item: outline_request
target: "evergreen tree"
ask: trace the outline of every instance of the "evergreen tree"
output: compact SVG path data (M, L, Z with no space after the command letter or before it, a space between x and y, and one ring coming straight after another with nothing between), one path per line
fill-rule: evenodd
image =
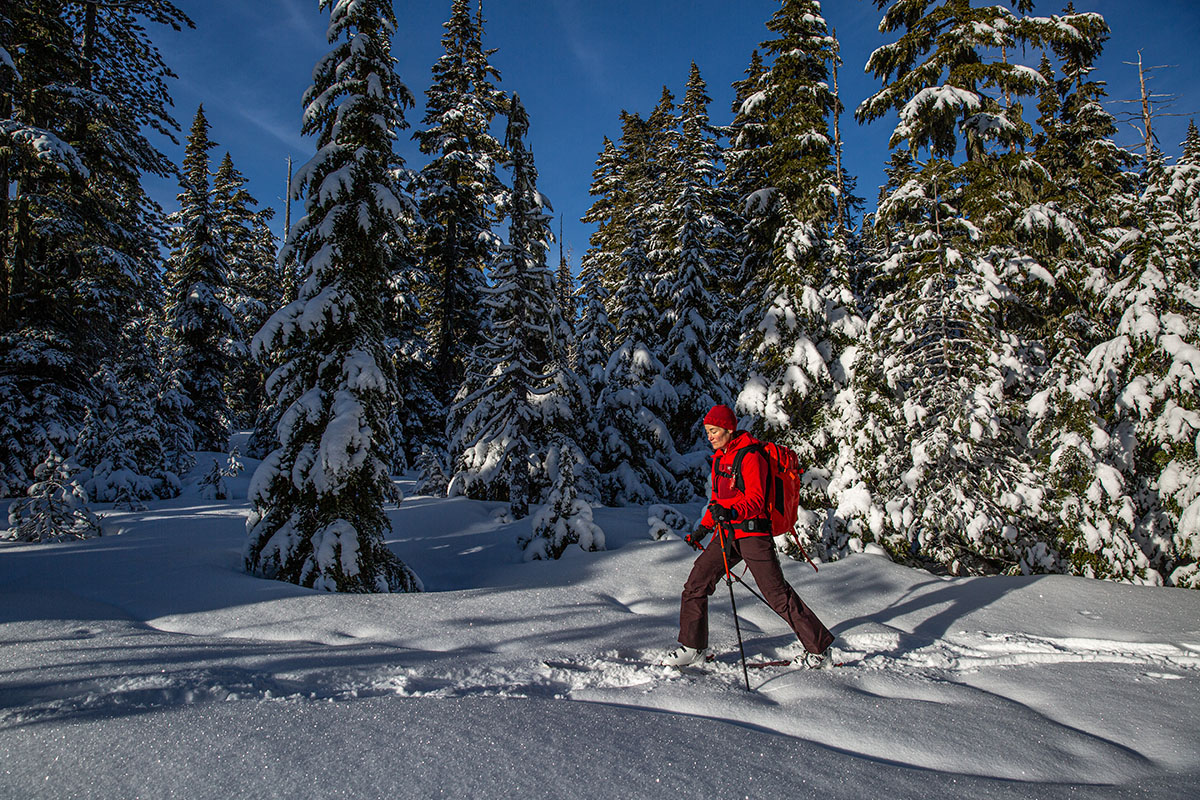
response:
M488 130L504 99L494 84L500 74L487 61L492 52L482 48L482 20L472 18L469 0L454 0L442 40L444 52L433 67L433 84L426 90L427 106L423 129L415 133L421 152L433 158L419 173L419 210L425 223L422 258L429 280L424 303L439 398L446 403L459 383L466 355L476 347L486 323L476 301L486 285L485 267L493 260L500 242L491 229L496 216L492 200L502 192L494 168L503 148Z
M77 477L90 499L99 502L112 502L136 509L148 500L176 496L181 488L178 477L167 468L167 459L156 425L155 412L154 383L149 380L148 370L132 368L131 362L126 362L121 376L104 367L94 382L102 394L99 403L88 411L81 428L77 450L78 461L84 466Z
M1086 576L1135 581L1153 580L1148 561L1133 532L1136 505L1115 461L1120 444L1109 435L1095 393L1096 384L1085 355L1112 333L1102 302L1110 278L1111 248L1106 239L1119 227L1121 209L1127 207L1132 185L1127 169L1138 160L1114 144L1115 120L1102 106L1103 86L1090 77L1109 30L1099 14L1076 14L1069 6L1061 20L1079 35L1050 42L1064 72L1058 77L1048 56L1043 56L1039 71L1044 82L1038 92L1038 132L1032 140L1038 170L1029 171L1033 202L1023 209L1012 228L1017 243L1028 255L1027 263L1009 272L1011 280L1026 283L1022 295L1024 310L1017 319L1044 352L1028 406L1031 423L1029 442L1039 470L1038 484L1046 488L1045 510L1050 539L1061 557L1063 569Z
M181 370L175 362L170 343L163 338L159 340L160 361L164 364L159 373L155 403L158 435L163 445L166 468L181 477L187 474L195 464L195 430L190 421L189 412L191 401L183 387Z
M585 551L605 550L604 531L594 523L591 506L577 494L576 484L578 472L591 469L587 459L577 444L569 435L558 434L552 442L546 457L546 469L551 479L548 496L545 504L532 518L530 535L517 540L526 560L551 560L559 558L569 544L576 543Z
M397 392L384 345L382 303L393 262L389 244L407 238L396 220L405 203L397 196L394 170L404 165L391 148L413 98L395 72L389 46L397 25L390 1L379 0L348 3L320 0L319 7L330 11L328 38L333 50L317 62L312 85L306 93L303 132L317 137L317 153L297 174L306 202L306 217L291 230L285 250L293 251L306 272L298 299L274 314L255 340L255 346L274 350L279 364L269 381L284 412L278 425L279 447L266 458L252 479L245 562L248 572L329 591L375 592L419 590L419 580L383 543L390 526L383 505L397 496L383 455L391 450L386 422Z
M250 355L249 340L263 325L272 312L283 305L283 282L276 264L275 238L267 224L274 214L272 209L256 210L257 202L245 187L246 180L233 164L231 156L226 152L219 165L212 182L212 210L217 236L229 270L225 302L232 313L240 335L230 352L234 360L229 372L227 390L232 418L240 426L252 425L257 418L265 391L263 370Z
M760 45L770 67L755 59L738 93L744 98L739 108L737 153L733 163L748 222L742 232L749 270L744 277L750 299L741 318L743 358L747 378L738 397L737 408L754 419L753 430L761 436L784 441L796 449L811 478L829 482L834 491L850 483L848 458L837 447L846 440L839 436L839 395L849 384L848 364L864 327L853 292L845 239L839 239L838 199L846 180L837 172L831 118L840 106L829 85L830 67L838 58L835 39L830 35L818 1L786 0L766 25L774 36ZM839 499L813 496L809 502L838 505Z
M552 432L557 428L562 436L570 429L561 423L578 417L581 386L567 366L570 332L559 306L553 275L546 262L550 238L550 204L536 188L537 174L532 155L524 143L529 121L518 96L512 96L505 146L510 155L513 185L503 209L510 221L508 241L492 271L495 284L485 298L492 323L484 342L477 349L451 414L455 427L451 448L461 459L448 491L493 499L508 499L513 519L523 519L551 480L543 471ZM555 406L565 402L569 407L556 412Z
M595 170L591 193L596 199L583 220L598 225L581 265L581 287L585 303L580 324L580 370L596 405L588 418L596 420L596 448L590 459L600 472L601 496L606 504L644 503L690 489L679 487L678 478L692 465L680 459L666 421L673 415L678 397L665 378L660 345L664 335L655 297L666 292L658 288L663 267L654 265L649 252L656 246L663 258L666 192L654 185L665 180L654 157L666 158L669 150L654 143L673 139L673 101L666 89L655 113L655 127L635 113L621 112L623 135L617 145L606 139Z
M598 397L602 384L603 371L613 347L615 329L609 317L609 309L613 303L609 290L611 278L617 273L620 253L623 249L618 222L614 215L620 193L621 158L614 143L606 136L593 176L590 194L596 198L582 220L597 226L589 238L589 247L581 260L578 296L580 315L577 326L578 351L574 366L584 381L592 397Z
M86 493L75 478L76 467L56 452L50 451L47 458L34 469L34 480L27 492L26 497L11 504L8 519L10 526L0 537L23 542L49 542L91 538L102 534L100 519L88 507Z
M1148 184L1136 208L1141 227L1128 235L1118 248L1122 257L1117 278L1106 294L1105 306L1117 321L1112 337L1088 354L1103 416L1115 445L1113 480L1125 483L1136 504L1135 534L1155 570L1170 584L1200 589L1200 402L1200 357L1200 282L1196 273L1197 251L1189 248L1188 228L1196 223L1188 218L1200 180L1196 163L1186 156L1179 165L1168 167L1156 155L1148 166Z
M147 35L147 23L179 27L192 24L172 3L150 0L132 6L33 0L6 6L0 18L0 46L8 56L0 60L0 413L0 492L12 493L29 483L32 468L51 447L69 454L83 416L95 401L99 390L88 383L97 366L119 351L128 315L146 315L156 288L161 210L147 198L139 182L143 173L166 177L174 172L169 160L146 137L150 129L170 138L177 126L170 116L166 81L171 75Z
M1021 144L1027 131L1019 121L1020 104L1004 104L983 90L992 87L1007 97L1029 95L1042 81L1036 72L991 55L1042 36L1050 24L1017 17L1002 6L977 8L968 0L926 0L889 6L879 27L885 32L904 29L898 40L873 52L867 68L885 81L883 88L858 107L859 120L873 120L896 108L900 116L890 144L929 152L929 161L897 172L903 179L880 204L876 226L889 226L890 248L883 264L865 351L856 372L857 418L853 445L873 502L854 504L861 527L899 557L936 562L958 572L1055 569L1057 557L1037 523L1037 483L1026 461L1016 387L1029 378L1025 343L1007 331L1006 312L1016 299L986 247L985 233L967 214L981 214L980 187L997 177L999 154ZM1028 0L1014 0L1018 11L1029 11Z
M771 257L773 233L778 224L776 216L779 204L774 201L775 191L770 185L758 150L767 145L767 106L761 84L767 70L758 49L753 51L744 79L734 82L733 121L725 133L729 143L723 154L725 167L721 174L721 183L732 211L728 225L732 230L735 263L731 265L723 283L725 294L739 297L758 276L768 274ZM741 340L741 320L737 319L717 334L723 337L725 351L732 361ZM736 372L741 375L745 371L739 363Z
M178 223L173 235L175 247L168 264L168 328L177 353L182 388L190 401L186 411L195 433L195 445L199 450L222 451L227 447L232 421L226 386L238 352L237 346L241 333L234 315L226 302L230 291L229 268L215 210L210 195L208 150L216 145L209 139L209 127L201 106L196 113L185 151Z
M666 498L674 499L679 491L678 478L688 467L680 462L672 436L664 420L674 412L678 401L677 393L664 377L664 367L649 343L654 341L656 319L647 286L650 269L649 259L642 245L647 238L636 214L630 213L625 220L623 264L624 278L611 293L618 299L617 344L606 364L597 401L597 417L599 421L599 447L597 458L604 502L609 505L652 502Z
M733 396L733 383L714 351L711 321L720 316L722 306L717 268L730 258L721 246L728 237L716 212L725 198L718 184L720 149L709 121L707 88L697 67L693 62L681 111L681 125L674 182L676 192L665 212L673 227L674 248L669 259L671 270L664 280L671 303L663 318L669 326L663 348L666 380L675 388L679 403L668 423L677 449L682 452L705 451L707 446L702 427L703 415L716 403L729 404ZM696 492L703 493L703 483L697 483ZM704 481L702 470L695 480Z
M648 236L644 246L648 263L647 275L649 296L656 318L655 335L650 341L657 346L656 356L661 361L665 360L666 352L659 343L665 343L671 324L667 317L674 303L669 291L676 271L677 225L670 215L670 207L681 192L679 158L681 135L679 128L680 118L673 93L663 85L659 102L643 122L638 118L632 119L639 124L635 137L623 136L623 144L632 145L636 156L632 171L626 177L634 179L628 190L629 212L637 215Z

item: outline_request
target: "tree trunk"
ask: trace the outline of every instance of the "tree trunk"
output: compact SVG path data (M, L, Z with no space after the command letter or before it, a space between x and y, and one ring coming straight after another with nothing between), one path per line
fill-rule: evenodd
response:
M1145 138L1144 142L1145 150L1145 157L1148 161L1153 150L1152 116L1150 98L1146 83L1145 70L1143 63L1141 50L1138 50L1138 69Z
M834 53L831 63L831 71L833 94L833 121L835 172L835 179L838 192L836 203L836 228L839 236L844 239L846 234L846 189L845 174L843 168L843 143L840 133L840 99L838 81L838 71L840 47L837 43L836 28L832 28L831 36L834 40Z
M9 331L9 289L11 277L10 272L9 245L10 169L10 156L0 154L0 333ZM11 96L0 94L0 118L11 118L12 112Z

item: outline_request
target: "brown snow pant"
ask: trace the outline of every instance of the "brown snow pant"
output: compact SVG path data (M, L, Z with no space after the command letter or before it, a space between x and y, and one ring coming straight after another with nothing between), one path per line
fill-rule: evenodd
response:
M771 536L752 536L734 540L730 548L729 568L745 560L764 598L773 610L783 618L793 630L807 651L820 654L833 643L834 637L809 607L805 605L784 577ZM708 597L713 594L717 583L725 574L725 561L722 555L720 531L715 532L708 547L697 557L683 590L681 599L679 643L701 650L708 646Z

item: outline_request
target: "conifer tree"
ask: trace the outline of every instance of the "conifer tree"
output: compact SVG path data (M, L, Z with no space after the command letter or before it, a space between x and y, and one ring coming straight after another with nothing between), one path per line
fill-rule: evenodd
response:
M591 507L585 499L580 497L576 487L578 474L592 469L573 437L559 432L554 437L546 456L546 471L552 478L545 504L531 519L531 535L519 538L518 545L522 550L525 560L551 560L559 558L569 544L576 543L585 551L605 550L604 532L594 521Z
M158 373L155 402L158 435L163 447L166 468L180 477L189 472L195 464L195 431L187 414L192 402L184 390L181 376L182 371L175 362L176 357L169 342L162 336L156 341L161 367Z
M575 299L581 310L576 327L576 356L571 366L580 377L591 398L598 397L602 384L603 376L608 357L613 348L614 327L607 317L608 291L601 275L602 264L591 255L600 255L600 251L589 250L583 260ZM585 424L590 425L590 418Z
M256 210L257 202L245 187L246 180L234 165L230 154L225 153L213 177L212 203L218 238L229 270L225 301L233 316L240 334L230 353L233 360L229 373L227 391L232 419L240 426L252 425L256 419L265 393L263 369L250 357L249 340L262 326L273 311L283 305L282 280L276 264L275 240L267 224L274 214L272 209Z
M150 500L175 496L180 490L179 478L168 469L166 456L156 423L154 385L150 370L131 359L121 364L121 375L104 366L94 382L100 391L100 401L87 412L81 428L77 450L77 459L83 466L77 478L92 501L111 502L135 508Z
M752 62L747 81L740 85L737 154L733 162L749 223L743 232L750 271L745 277L750 298L741 319L743 357L746 379L737 400L737 410L752 417L754 432L792 445L813 476L834 477L834 486L841 486L840 471L847 468L837 449L837 395L848 385L847 361L864 326L852 291L845 243L834 238L838 225L838 196L845 181L836 169L831 120L840 103L830 90L830 67L839 56L817 1L785 0L766 25L774 36L760 45L767 58Z
M707 446L702 427L703 415L716 403L730 404L734 388L725 366L717 361L711 322L723 314L718 270L730 257L722 248L729 237L716 213L725 197L718 184L720 149L709 120L707 87L693 61L681 110L681 127L672 183L676 194L668 199L666 215L673 228L674 247L669 256L670 272L663 277L670 303L663 320L670 325L662 348L666 379L678 394L678 406L668 422L676 448L681 452L704 451ZM698 483L695 489L702 494L704 484ZM702 470L696 481L704 481Z
M879 28L884 32L902 31L898 40L874 51L867 68L885 81L883 88L859 106L859 120L874 120L894 109L900 112L890 145L928 153L930 159L907 173L880 205L876 225L889 227L890 251L883 263L864 356L856 371L859 418L854 441L860 471L873 494L870 510L861 502L855 507L864 528L898 557L934 561L956 572L1037 571L1056 568L1056 557L1036 523L1036 479L1023 457L1017 400L1009 388L1029 378L1022 341L1006 331L1005 311L1015 297L987 249L984 233L967 214L980 212L979 186L993 178L997 160L988 146L1005 150L1020 143L1027 132L1019 122L1019 105L1007 105L982 90L992 87L1006 96L1026 96L1042 83L1039 74L994 54L1043 35L1045 25L997 6L977 8L968 0L922 0L888 6ZM1018 12L1029 11L1028 0L1014 0Z
M581 220L596 226L589 238L589 246L581 260L578 299L580 314L577 326L578 354L573 366L584 381L592 397L598 397L602 384L603 371L614 345L615 330L608 314L613 302L609 290L618 269L619 255L623 248L619 218L615 215L620 196L621 158L615 145L606 135L594 172L589 194L596 199Z
M494 86L500 75L488 62L492 52L482 47L482 19L473 19L468 0L453 0L442 40L444 52L432 68L433 80L426 92L425 127L414 134L422 152L432 158L419 174L419 210L425 224L421 250L429 285L424 301L439 397L446 404L458 385L466 355L474 349L486 324L476 301L486 284L485 268L494 258L500 241L491 230L496 214L492 200L501 193L494 167L502 155L502 146L488 130L503 101L503 94Z
M680 145L679 113L674 94L663 85L659 101L643 122L636 118L640 125L634 138L624 137L624 144L633 146L638 158L631 174L635 179L627 194L631 212L637 214L648 236L644 247L648 261L648 293L657 319L653 344L664 343L671 325L667 316L673 304L669 289L677 267L675 255L677 226L668 209L680 193L679 149ZM656 355L660 361L665 361L665 351L658 345Z
M608 276L614 347L604 367L596 400L599 435L595 461L601 475L602 498L610 505L659 501L692 494L691 483L679 484L680 476L692 477L698 466L681 459L666 421L674 415L679 400L673 387L667 381L658 345L660 317L652 294L657 271L647 251L654 240L650 230L656 223L655 165L652 161L651 133L647 122L635 114L623 112L623 134L615 156L610 242L623 248L610 260L614 273Z
M0 419L0 492L20 491L51 446L69 454L81 421L99 393L88 381L98 365L120 351L128 314L147 314L155 294L162 211L147 197L140 184L142 174L166 177L174 172L170 161L146 136L150 129L170 138L178 127L170 115L166 81L172 76L148 36L148 23L179 28L192 23L171 2L152 0L135 5L33 1L6 5L0 19L0 46L8 56L0 59Z
M177 352L177 362L181 367L181 385L190 402L186 412L193 429L197 449L223 452L228 444L232 421L227 391L227 380L233 368L241 332L234 315L226 301L230 294L229 267L216 213L210 194L208 151L216 145L209 139L209 126L201 105L197 111L185 150L178 222L172 236L175 247L168 264L168 298L167 325Z
M531 154L524 143L530 121L517 95L512 96L505 145L511 159L513 185L503 210L510 220L508 240L492 270L494 285L485 296L491 325L484 340L471 358L472 366L461 388L450 418L458 424L450 444L461 459L449 492L493 499L508 499L513 519L526 517L534 489L531 465L547 441L539 418L538 399L547 389L551 370L565 368L569 335L559 307L552 274L547 264L550 206L536 187L537 172Z
M420 293L426 274L418 262L415 239L397 243L393 249L394 261L384 300L386 346L396 375L398 395L393 405L389 425L396 443L390 459L393 472L400 473L417 464L423 453L437 451L439 460L444 460L445 442L444 406L438 396L429 346L423 331ZM414 204L405 207L401 215L406 229L417 230L418 212ZM406 172L400 186L412 183Z
M34 469L34 479L25 497L10 504L8 519L10 528L0 534L1 538L25 542L49 542L91 538L102 534L100 518L89 509L87 494L76 479L77 467L52 449L46 458Z
M1115 462L1120 443L1109 435L1095 391L1096 384L1085 356L1112 333L1102 302L1110 278L1111 247L1107 239L1118 227L1132 191L1129 169L1138 159L1114 144L1115 120L1101 105L1105 90L1091 75L1109 29L1100 14L1077 14L1069 7L1059 20L1079 35L1050 42L1063 72L1058 76L1048 55L1044 55L1039 70L1044 82L1038 93L1038 132L1033 138L1033 155L1040 170L1030 170L1033 200L1020 214L1012 228L1016 242L1028 255L1028 266L1009 272L1016 278L1026 275L1021 321L1027 337L1038 340L1044 353L1027 407L1031 424L1029 444L1039 470L1038 484L1046 488L1045 509L1049 539L1060 556L1062 569L1086 576L1135 581L1153 580L1147 559L1133 532L1136 504Z
M732 230L735 262L725 277L724 288L729 295L740 295L757 277L768 273L771 258L773 231L777 227L776 214L779 204L774 201L775 192L767 179L758 151L768 143L767 107L761 85L766 69L759 50L754 49L744 79L734 82L733 121L724 133L729 143L723 154L725 168L721 174L721 183L732 211L728 225ZM725 338L725 350L732 357L740 345L741 327L740 321L717 333ZM744 373L739 360L738 373Z
M517 95L512 96L505 145L510 157L512 188L502 207L509 220L509 237L492 271L494 285L486 298L492 323L484 342L472 357L474 369L468 373L451 416L457 427L451 444L461 460L448 491L495 499L508 499L512 518L526 518L530 505L552 493L551 510L542 512L534 526L533 540L553 539L534 548L526 538L519 542L529 558L556 558L579 526L567 517L591 514L578 489L587 497L595 483L580 442L587 439L575 429L589 403L586 390L569 365L571 332L559 305L553 272L547 263L551 219L549 202L537 189L537 173L532 154L524 142L530 121ZM577 489L577 478L586 482Z
M1194 224L1195 194L1200 175L1190 153L1176 166L1166 166L1159 156L1152 156L1147 171L1148 184L1136 207L1140 226L1119 244L1121 258L1117 279L1107 291L1104 305L1117 321L1112 337L1088 353L1101 410L1114 443L1113 480L1126 485L1136 504L1135 534L1155 570L1168 584L1200 589L1200 398L1200 286L1195 267L1198 253L1189 247L1188 228Z
M369 0L353 3L319 0L319 7L330 12L328 39L333 48L314 68L313 84L304 95L303 133L317 137L317 154L297 173L306 204L306 217L291 230L285 250L293 251L306 272L297 300L275 313L255 339L255 347L274 350L279 365L267 384L278 393L277 405L284 410L278 428L280 446L267 457L252 478L245 565L254 574L329 591L378 592L420 590L419 580L387 547L383 539L391 528L383 506L397 497L383 455L391 450L386 418L397 393L384 344L382 303L393 262L390 244L408 238L396 220L405 204L397 195L393 172L404 165L392 148L398 132L405 127L404 109L412 104L411 94L396 74L389 46L397 25L390 1Z

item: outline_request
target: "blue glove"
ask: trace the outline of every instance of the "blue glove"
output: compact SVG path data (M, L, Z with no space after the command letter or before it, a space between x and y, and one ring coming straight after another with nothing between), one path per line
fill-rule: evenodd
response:
M735 509L722 506L714 502L710 504L708 508L711 516L717 523L728 523L737 519L737 513Z

